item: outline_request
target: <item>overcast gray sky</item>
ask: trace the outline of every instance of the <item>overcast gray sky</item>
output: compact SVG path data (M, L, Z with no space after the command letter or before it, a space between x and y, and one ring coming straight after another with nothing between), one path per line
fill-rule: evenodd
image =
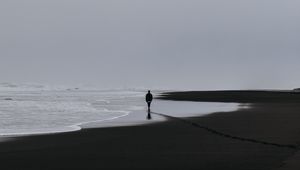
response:
M0 82L29 82L49 84L94 84L104 88L115 87L136 87L182 89L243 89L266 88L287 88L300 87L300 9L300 1L296 0L25 0L0 0Z

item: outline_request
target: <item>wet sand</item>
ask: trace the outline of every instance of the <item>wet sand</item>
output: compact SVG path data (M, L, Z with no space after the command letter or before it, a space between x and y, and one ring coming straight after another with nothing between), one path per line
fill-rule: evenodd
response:
M220 113L216 113L202 117L190 118L184 118L184 121L170 118L166 121L149 124L121 127L95 128L74 132L57 134L22 137L15 140L0 143L0 152L1 168L6 169L129 169L164 169L169 168L176 169L235 170L263 170L283 168L288 167L290 161L298 150L298 146L300 139L300 126L299 122L300 118L300 104L291 102L289 103L254 103L250 109L244 109L232 112ZM199 125L202 127L207 127L221 133L217 134L207 129L194 126ZM279 144L278 146L267 144L272 143ZM253 141L241 140L243 139L253 139ZM145 112L135 113L142 114L146 116ZM228 134L231 136L221 135L221 134ZM296 148L284 146L296 146Z

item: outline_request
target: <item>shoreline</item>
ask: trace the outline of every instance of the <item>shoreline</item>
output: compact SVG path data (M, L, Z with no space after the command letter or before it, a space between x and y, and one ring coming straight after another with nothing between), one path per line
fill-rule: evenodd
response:
M144 115L139 113L147 111L145 110L134 110L126 112L122 115L103 119L85 122L76 123L72 125L67 126L57 129L41 131L34 131L24 132L10 133L0 134L0 138L16 138L26 136L31 136L53 134L66 133L70 132L79 131L83 129L90 128L118 127L138 125L153 123L163 121L164 118L153 117L150 121L145 119L146 116L142 116ZM226 103L224 103L227 107L211 109L215 107L208 105L209 106L204 105L204 107L208 107L210 109L203 109L200 107L194 108L199 102L187 101L180 102L176 101L169 101L161 100L158 99L154 104L154 108L173 115L181 117L185 117L187 116L181 113L187 113L185 109L180 109L181 111L176 110L181 108L177 106L186 107L191 107L194 109L186 108L189 110L188 115L192 116L190 112L193 112L197 117L210 114L221 111L225 111L236 110L241 108L245 108L245 106L242 106L238 103L231 103L236 105L236 106ZM201 102L202 103L208 103L213 104L217 103L222 105L223 103L213 102ZM197 109L197 108L202 111L200 115ZM173 108L173 109L166 109L167 108ZM175 110L174 109L174 105L175 106Z
M2 135L0 135L0 144L2 140L3 142L7 138L15 138L15 139L19 138L35 136L46 135L54 135L59 134L76 132L92 128L101 128L118 127L131 126L147 124L151 124L164 121L166 120L162 118L158 118L157 116L152 117L151 121L147 121L145 120L146 116L139 116L142 114L138 114L136 113L144 112L143 110L140 110L136 111L132 111L123 115L94 121L84 122L83 122L68 126L67 127L73 128L73 130L59 131L38 132L18 133L13 133Z
M259 103L251 104L251 108L243 108L235 111L227 112L219 112L198 117L191 117L179 118L184 121L173 119L147 124L128 125L119 127L93 127L74 132L63 133L22 137L16 140L4 142L0 143L0 158L3 162L2 167L6 169L108 169L163 169L167 168L180 169L198 169L221 170L227 169L234 170L259 170L261 169L268 170L287 167L289 160L294 158L299 149L269 145L265 143L253 142L241 139L250 139L283 145L294 145L299 146L300 136L297 131L300 127L298 121L300 118L299 112L300 108L297 103L288 103ZM191 122L195 125L200 125L228 135L228 136L215 134L204 128L199 128L183 121ZM146 113L137 112L137 114L146 121ZM122 123L121 119L116 119L118 123ZM239 137L239 139L231 138L233 137Z
M163 168L179 168L192 169L196 168L217 169L229 168L234 170L237 169L248 169L246 167L257 169L271 169L279 167L289 157L293 155L295 151L288 148L282 148L235 140L218 136L175 120L170 120L162 122L131 126L83 129L80 131L57 134L31 136L23 137L18 140L0 143L0 158L4 161L3 166L9 169L12 167L16 169L20 168L29 169L48 169L62 169L66 168L93 169L105 168L122 169L128 168L137 169L144 168L148 169ZM251 108L227 113L221 112L201 117L191 118L183 118L191 121L212 126L216 123L209 122L223 115L229 115L233 116L237 113L250 112L256 107ZM232 120L228 123L237 123ZM121 164L113 164L118 161Z
M75 125L65 126L68 128L73 128L69 130L54 131L40 132L34 132L14 133L0 134L0 138L15 138L28 136L45 135L57 134L62 133L66 133L79 131L83 129L86 125L94 123L98 123L106 121L108 121L124 117L129 115L130 113L127 114L110 118L93 121L88 122L84 122L73 124ZM0 141L1 143L1 139Z

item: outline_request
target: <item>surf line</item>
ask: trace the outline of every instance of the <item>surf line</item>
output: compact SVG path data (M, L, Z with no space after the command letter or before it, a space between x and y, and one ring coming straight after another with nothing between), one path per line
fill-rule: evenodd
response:
M188 120L176 117L175 117L161 113L153 112L150 113L165 117L171 119L177 120L190 125L194 127L202 129L214 134L217 135L227 138L228 138L245 142L257 143L259 144L268 145L276 147L286 148L293 149L298 149L298 146L294 145L281 144L270 142L263 141L249 138L240 137L224 133L209 127L201 125L201 124L193 122L193 121Z

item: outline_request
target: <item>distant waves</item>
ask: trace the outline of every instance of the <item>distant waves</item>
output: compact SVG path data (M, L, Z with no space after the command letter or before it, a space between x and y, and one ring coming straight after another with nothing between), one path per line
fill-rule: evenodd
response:
M131 91L108 91L104 92L100 91L57 91L31 91L27 89L22 91L2 91L0 94L0 136L13 135L38 134L43 133L52 133L69 131L80 130L79 125L84 123L115 119L126 115L134 110L139 110L143 109L143 93ZM14 85L4 84L8 87L16 88Z

